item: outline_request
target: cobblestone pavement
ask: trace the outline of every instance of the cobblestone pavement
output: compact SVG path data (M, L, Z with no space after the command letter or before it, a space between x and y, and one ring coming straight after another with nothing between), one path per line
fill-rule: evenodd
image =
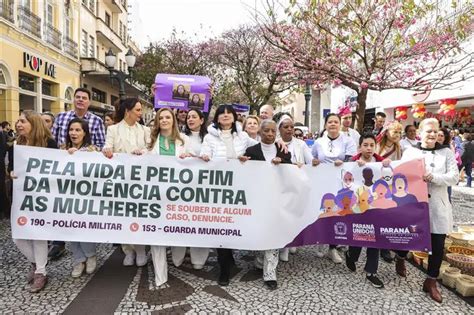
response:
M404 279L398 277L394 270L394 265L380 261L379 276L385 285L384 289L373 288L365 279L365 275L362 269L365 256L362 256L355 274L348 271L344 264L335 265L327 258L317 258L313 247L299 248L296 254L290 256L289 262L278 264L278 289L270 292L264 287L261 273L254 268L252 253L244 251L236 252L237 264L230 285L224 288L217 286L215 280L217 275L216 258L213 254L204 270L194 271L187 260L181 268L176 268L169 262L169 282L156 289L153 280L153 269L150 261L147 268L139 268L134 278L129 284L127 292L115 309L116 314L150 314L196 312L279 312L317 312L362 313L387 312L400 313L474 313L474 308L458 296L445 288L441 289L444 300L442 304L437 304L428 298L421 288L424 277L423 272L407 263L408 277ZM25 289L25 273L28 269L28 263L18 251L11 240L9 222L1 220L0 225L0 313L62 313L94 275L73 280L69 275L71 267L71 259L70 255L48 265L48 269L50 280L45 290L38 294L30 294ZM456 224L474 223L474 189L456 186L453 190L454 215ZM100 267L113 251L113 246L104 244L99 246L98 259ZM107 292L102 292L103 298L107 299ZM119 271L115 277L120 277Z

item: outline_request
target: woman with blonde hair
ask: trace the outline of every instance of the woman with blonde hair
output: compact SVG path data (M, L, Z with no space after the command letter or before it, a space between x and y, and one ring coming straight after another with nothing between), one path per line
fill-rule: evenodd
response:
M155 119L154 128L151 134L151 142L149 148L149 153L164 156L173 156L182 158L190 156L194 154L189 146L189 138L185 135L180 133L178 129L178 120L170 108L161 108L156 114ZM166 246L154 245L150 247L154 268L156 286L159 286L167 282L168 276L168 272L166 250ZM175 252L173 263L178 267L184 258L182 254L182 247L172 247L172 253Z
M423 284L423 290L428 293L432 299L439 303L442 303L442 297L436 285L444 252L444 244L446 235L452 232L453 226L453 220L452 207L449 201L447 187L456 185L459 178L459 172L455 160L454 154L450 148L443 146L437 142L437 136L439 129L439 122L433 118L429 118L422 121L419 126L421 141L416 147L407 148L403 155L403 160L409 160L417 158L423 158L425 162L425 168L423 179L428 186L428 197L432 251L428 259L428 275ZM406 256L407 252L396 253L399 255Z
M394 161L399 160L402 155L402 148L400 143L403 127L398 121L393 121L387 125L381 133L377 138L378 145L377 146L377 153L385 159L388 158Z
M384 159L389 159L392 161L400 160L402 153L402 147L400 143L403 127L398 121L394 121L387 124L376 138L377 142L376 153ZM403 277L406 273L406 268L404 264L404 260L399 257L396 257L396 269L398 274ZM391 263L395 259L391 253L389 249L381 249L380 252L381 257L387 262Z
M260 127L260 119L256 116L254 115L250 115L245 118L243 125L243 129L249 136L251 138L255 140L260 141L259 131Z
M42 290L47 283L46 265L48 260L48 247L47 240L32 240L14 239L14 243L31 264L31 268L27 276L27 281L30 285L29 290L32 293L36 293ZM50 148L57 149L57 144L53 138L51 133L44 123L40 115L36 112L27 110L22 112L16 124L18 136L16 145L22 145L35 147ZM16 178L14 174L14 165L12 165L12 178ZM11 160L13 164L14 159Z

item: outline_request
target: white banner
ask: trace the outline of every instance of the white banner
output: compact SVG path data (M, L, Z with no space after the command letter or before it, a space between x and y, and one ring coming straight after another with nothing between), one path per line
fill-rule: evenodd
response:
M15 146L15 171L12 228L13 238L33 239L178 246L234 248L255 250L281 248L293 241L304 229L324 215L325 210L320 207L323 195L331 191L335 193L344 188L344 177L349 170L354 175L350 185L362 185L362 170L354 163L345 163L343 167L328 165L298 167L293 165L272 165L266 162L250 161L243 164L236 160L216 160L207 163L195 158L182 159L152 155L136 156L124 154L115 154L112 159L107 159L100 153L80 152L70 155L65 151L21 146ZM374 178L381 178L380 164L373 163ZM334 223L330 223L329 229L333 230Z

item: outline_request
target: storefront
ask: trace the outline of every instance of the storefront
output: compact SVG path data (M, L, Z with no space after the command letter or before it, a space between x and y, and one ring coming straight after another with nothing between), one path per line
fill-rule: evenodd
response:
M16 120L22 110L34 110L38 112L50 111L56 113L67 110L72 108L74 88L79 87L80 77L79 62L69 57L64 56L51 48L22 35L15 38L16 33L9 37L2 37L2 48L0 52L0 121L6 120L12 122Z

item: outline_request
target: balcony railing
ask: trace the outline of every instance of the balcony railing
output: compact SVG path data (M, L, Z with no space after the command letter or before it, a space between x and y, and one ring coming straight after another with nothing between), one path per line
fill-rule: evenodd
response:
M68 36L64 36L63 39L63 48L66 53L71 56L75 58L77 58L78 52L78 44Z
M13 3L13 0L0 0L0 18L3 18L13 23L14 23Z
M21 5L19 6L18 7L18 15L19 27L22 29L39 38L41 38L41 18L36 15L27 8L27 7Z
M62 35L60 31L50 24L48 23L44 23L44 37L46 41L47 42L51 44L55 47L59 49L62 49L61 45Z

